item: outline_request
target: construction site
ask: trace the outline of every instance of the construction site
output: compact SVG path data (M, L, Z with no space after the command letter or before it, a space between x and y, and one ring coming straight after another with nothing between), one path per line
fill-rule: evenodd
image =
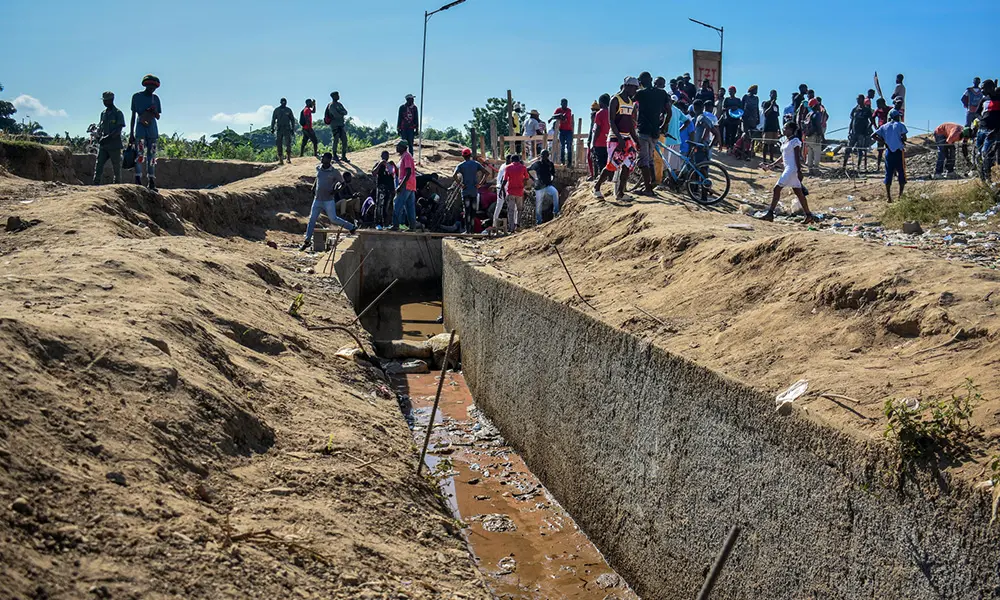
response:
M507 236L321 228L311 252L299 252L312 201L317 160L307 156L285 165L180 159L159 161L159 194L134 185L86 186L94 158L38 145L0 143L0 455L0 598L665 598L1000 598L1000 525L994 523L1000 490L1000 427L999 208L904 228L890 223L881 179L830 174L810 181L810 205L822 224L805 228L787 207L773 224L752 217L767 207L776 174L724 156L733 184L726 201L705 207L671 191L623 202L593 198L584 164L557 169L560 216ZM418 173L438 176L444 197L462 153L457 144L424 141ZM964 194L974 180L914 180L908 193L933 197ZM383 146L374 146L341 163L366 190ZM492 169L505 149L480 144L476 154Z

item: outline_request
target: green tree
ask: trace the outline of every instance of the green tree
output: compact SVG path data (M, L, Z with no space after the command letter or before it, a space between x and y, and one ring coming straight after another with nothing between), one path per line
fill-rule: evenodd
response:
M496 98L487 98L485 107L472 108L473 117L465 127L466 131L466 139L470 138L473 128L478 134L485 135L488 145L492 146L494 141L491 136L491 121L495 120L497 124L497 132L499 136L511 135L508 124L506 99ZM524 115L520 114L521 123L524 119Z
M469 145L471 139L466 134L454 127L449 127L443 130L440 130L428 127L423 130L423 139L434 141L439 140L448 141L464 145Z
M0 130L10 132L17 132L18 128L18 124L12 117L17 111L11 102L0 100ZM0 92L4 91L4 86L0 82Z

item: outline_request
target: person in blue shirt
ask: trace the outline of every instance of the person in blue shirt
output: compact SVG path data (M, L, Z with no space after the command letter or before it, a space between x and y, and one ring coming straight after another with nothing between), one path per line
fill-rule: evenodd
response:
M160 86L160 78L148 73L142 80L142 86L146 89L133 95L131 101L131 114L129 144L136 148L135 185L142 185L142 170L146 172L148 187L151 191L156 191L155 172L158 132L157 122L161 114L160 98L153 92Z
M871 135L873 139L883 141L886 147L885 163L886 167L885 184L888 201L892 203L891 186L894 174L898 176L899 186L899 196L902 196L906 182L905 167L905 156L904 151L906 140L907 128L901 121L901 114L898 110L894 109L889 112L889 122L882 126Z

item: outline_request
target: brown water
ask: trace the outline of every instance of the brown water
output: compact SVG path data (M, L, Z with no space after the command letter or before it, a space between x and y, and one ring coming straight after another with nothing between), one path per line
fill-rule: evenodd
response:
M593 599L604 600L638 598L605 561L604 557L526 466L521 457L503 441L493 427L480 418L462 373L447 373L426 462L431 472L436 474L453 513L465 524L465 535L482 572L499 598ZM440 314L441 302L404 296L391 303L373 320L379 328L371 330L378 339L391 339L394 332L407 339L425 339L445 330L442 325L433 322ZM417 425L414 432L419 447L423 442L438 381L439 373L393 376L396 391L410 396Z

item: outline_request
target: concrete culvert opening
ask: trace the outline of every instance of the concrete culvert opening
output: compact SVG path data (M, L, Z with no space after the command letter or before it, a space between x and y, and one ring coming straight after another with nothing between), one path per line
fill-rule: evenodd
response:
M623 600L637 597L534 474L475 403L461 369L462 340L458 334L449 363L458 368L446 374L423 469L436 480L453 515L465 525L463 533L493 593L499 597L536 597L617 598ZM379 359L398 398L400 408L413 430L416 448L423 446L449 338L442 303L442 237L425 234L389 234L363 231L340 251L334 267L347 295L359 313L365 311L360 322L372 334Z

